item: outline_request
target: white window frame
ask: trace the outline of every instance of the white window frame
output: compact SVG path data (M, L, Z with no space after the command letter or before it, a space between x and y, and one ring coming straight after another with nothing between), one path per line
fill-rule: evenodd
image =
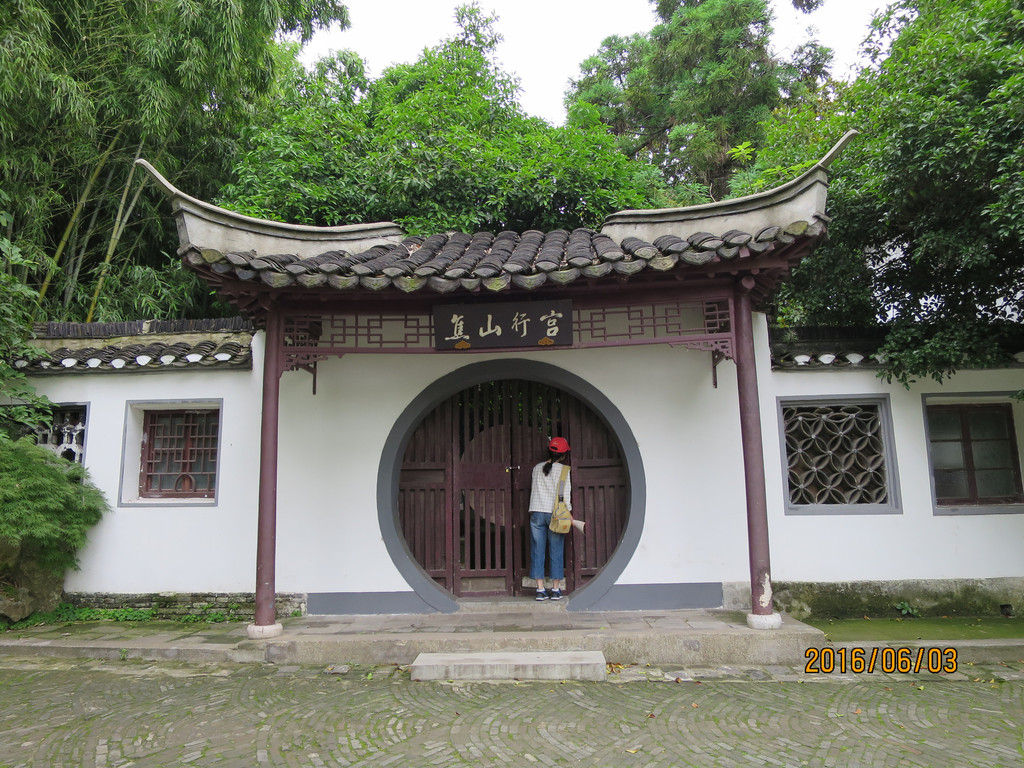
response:
M217 506L221 489L221 458L223 442L223 421L224 405L222 399L194 399L196 400L127 401L126 406L125 424L122 451L122 462L118 506L123 507L174 507ZM189 410L216 410L218 414L218 444L215 487L213 498L191 498L187 497L157 498L142 496L140 486L143 450L143 436L145 412L158 410L166 411Z

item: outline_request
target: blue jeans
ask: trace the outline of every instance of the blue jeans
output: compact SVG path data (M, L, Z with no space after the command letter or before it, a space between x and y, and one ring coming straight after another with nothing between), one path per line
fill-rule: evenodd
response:
M550 520L551 514L542 512L531 512L530 517L531 548L530 567L530 579L545 579L545 555L547 550L550 555L550 580L560 580L564 578L564 541L565 535L552 532L548 527Z

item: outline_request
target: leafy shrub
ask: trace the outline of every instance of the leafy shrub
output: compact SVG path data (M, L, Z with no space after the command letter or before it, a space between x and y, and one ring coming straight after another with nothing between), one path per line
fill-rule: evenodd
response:
M88 530L97 523L109 507L102 493L88 481L84 467L59 457L27 438L13 440L0 433L0 538L20 548L20 560L33 562L42 569L59 575L77 566L77 553L86 542Z
M36 612L21 621L11 624L9 629L14 630L35 626L53 624L63 624L73 622L108 621L125 622L143 622L155 620L154 609L118 608L112 609L77 606L67 603L60 603L53 612Z

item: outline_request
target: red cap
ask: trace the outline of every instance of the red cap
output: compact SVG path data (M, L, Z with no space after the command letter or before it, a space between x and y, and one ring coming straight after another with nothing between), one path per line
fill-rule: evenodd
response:
M550 451L561 454L569 452L570 448L568 443L563 437L553 437L550 441L548 446Z

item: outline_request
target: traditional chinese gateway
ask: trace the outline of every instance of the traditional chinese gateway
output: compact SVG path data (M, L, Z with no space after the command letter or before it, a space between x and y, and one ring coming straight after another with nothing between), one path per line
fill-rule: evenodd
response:
M118 510L102 522L66 588L79 593L251 592L255 557L256 638L278 633L275 596L299 595L309 613L451 612L467 597L528 594L528 479L552 434L571 442L574 509L589 525L567 543L568 610L745 607L751 627L778 627L772 583L984 579L1020 591L1021 564L1020 409L1009 397L1015 372L995 372L980 385L970 374L912 392L887 387L873 375L868 341L858 349L776 350L774 371L761 304L826 232L827 169L847 138L798 179L761 195L691 208L619 212L598 231L407 235L391 223L319 228L281 224L237 215L182 194L143 162L173 203L184 259L252 324L140 329L49 327L51 357L28 365L37 374L120 371L122 375L40 377L38 388L87 421L86 464ZM987 446L1005 458L995 495L960 481L933 459L938 444L969 445L968 404L1005 430ZM935 557L913 557L904 544L913 540ZM939 556L955 542L963 549L957 559ZM896 443L912 449L897 461Z

